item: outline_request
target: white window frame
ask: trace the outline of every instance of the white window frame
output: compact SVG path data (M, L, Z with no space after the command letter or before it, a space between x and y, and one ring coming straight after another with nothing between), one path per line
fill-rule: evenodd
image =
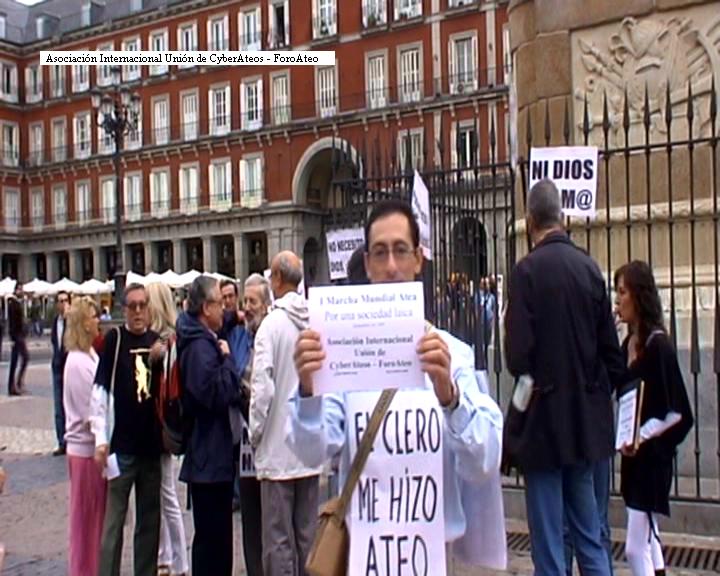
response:
M178 188L179 189L180 209L183 214L194 214L198 211L200 195L200 166L198 162L180 164ZM188 184L192 181L188 177L192 178L194 174L194 196L190 196L189 190L186 190L186 179Z
M467 132L465 131L475 132L475 138L477 139L478 157L480 153L480 144L478 131L479 127L475 124L474 120L462 120L454 123L451 128L451 168L455 170L462 170L458 174L459 178L465 176L470 177L473 169L472 156L472 141L468 142L467 156L467 166L460 166L460 159L457 152L458 131Z
M326 118L334 116L338 113L338 67L336 62L335 66L315 67L315 81L317 108L317 115L322 118ZM332 76L333 80L332 94L324 96L324 93L331 91L320 85L325 70L333 70ZM333 102L330 102L331 95Z
M405 143L409 135L411 141L411 161L413 169L422 170L424 162L423 144L424 136L424 132L422 128L415 128L408 130L403 130L398 132L397 151L398 164L403 171L405 168Z
M162 52L169 50L169 33L167 28L160 29L151 31L149 35L148 46L148 50ZM166 63L151 65L149 69L150 76L156 76L166 74L168 73L169 67ZM156 47L156 40L161 39L161 47Z
M313 40L331 37L337 34L337 0L312 0L313 32Z
M18 123L14 122L2 121L0 124L2 143L2 165L7 166L19 166L20 139L20 127ZM11 134L10 142L7 142L6 133L6 128L12 130Z
M198 139L199 133L199 105L200 107L199 92L197 88L180 92L179 96L180 102L180 111L182 140L185 141ZM185 100L186 96L193 96L195 100L195 105L194 118L186 118Z
M168 94L152 97L151 101L152 115L152 132L154 145L166 145L170 140L170 120L171 116L170 99ZM157 113L159 110L158 106L163 103L165 104L165 113L164 120L158 117Z
M423 47L422 43L414 43L410 44L397 46L397 76L399 101L403 103L420 102L423 98L424 85L423 52ZM417 75L417 79L413 79L415 73L405 69L404 64L410 61L410 56L406 59L405 55L417 51L418 66Z
M198 48L198 33L197 20L184 22L178 25L177 30L177 51L196 51ZM191 32L192 40L192 45L188 46L184 46L183 40L185 36L185 32L189 30ZM191 63L178 64L178 69L186 69L194 67L195 65Z
M51 92L51 98L60 98L65 96L66 90L66 66L52 65L54 66L50 66Z
M373 109L384 108L388 102L388 51L384 49L382 50L367 52L365 55L365 73L366 95L366 104L369 109ZM373 78L373 73L377 70L376 59L382 59L380 69L381 79Z
M362 18L363 28L373 28L377 26L381 26L387 24L387 0L362 0Z
M153 169L150 174L150 189L151 215L156 218L166 218L170 214L171 196L170 168L165 167ZM162 182L164 178L164 195L162 188Z
M81 180L75 182L75 205L76 217L75 222L81 225L92 221L92 194L90 180ZM85 192L84 196L82 193L83 189Z
M68 209L67 194L67 189L65 184L58 184L52 187L53 217L53 221L56 228L60 229L64 228L67 222L67 213ZM62 199L62 203L58 201Z
M143 210L143 172L129 172L124 175L124 183L123 190L124 196L123 200L124 204L124 217L125 221L137 221L142 218ZM136 191L131 183L138 182L138 190ZM131 200L135 201L131 205Z
M43 229L45 221L45 195L44 197L45 190L41 187L33 187L30 191L31 224L34 231L39 231ZM40 198L39 202L36 200Z
M0 60L0 99L6 102L14 103L18 103L18 69L16 63L5 60Z
M478 1L476 0L448 0L448 6L449 8L453 8L474 4Z
M222 13L209 16L207 20L207 51L225 51L229 49L229 18L228 13ZM216 29L215 25L220 22L222 33L222 38L215 38L214 32Z
M28 66L25 70L25 99L27 103L36 103L42 101L43 97L43 69L38 63Z
M260 5L241 10L238 14L238 20L239 40L238 44L241 50L254 51L260 51L262 48L262 18ZM254 16L255 24L255 30L249 30L246 24L246 16Z
M100 188L101 219L104 224L114 224L116 220L116 191L115 193L116 180L115 176L104 176L99 179Z
M68 155L67 152L68 141L67 134L67 120L65 116L57 117L51 119L51 142L52 162L61 162L66 160ZM62 143L58 142L57 134L62 134ZM62 124L62 128L58 131L57 124Z
M87 92L90 88L90 70L88 64L75 64L71 66L72 80L72 92L76 93ZM78 48L77 51L89 51L89 48L85 47L83 48Z
M261 128L263 124L263 76L255 76L257 77L243 78L241 85L241 130L257 130ZM255 102L256 106L252 110L250 107L250 90L254 87L255 93Z
M214 85L209 88L208 95L208 108L209 128L208 132L213 136L222 136L228 134L231 129L231 88L229 83ZM223 114L217 114L218 110L217 106L216 97L216 92L224 92L225 109Z
M36 166L41 165L44 161L45 142L44 135L44 123L42 121L31 123L28 127L29 135L28 133L29 154L28 161L30 166ZM38 127L40 130L39 142L36 136Z
M239 162L240 186L240 203L241 207L251 209L258 208L264 203L264 158L262 153L244 155ZM257 178L257 182L251 182L249 177L248 170L250 162L255 167Z
M83 111L75 114L73 118L73 136L74 158L77 159L85 159L90 157L92 153L92 135L91 112L87 111ZM87 133L83 139L81 136L80 131L81 125L78 123L82 120L85 120Z
M6 231L16 231L20 228L22 212L21 209L21 204L20 189L15 187L3 187L3 201L4 223ZM13 206L12 207L9 198L12 194L14 198ZM14 207L14 211L10 209Z
M268 18L269 22L268 45L270 49L285 48L290 47L290 7L289 0L271 0L269 7L269 14ZM283 16L284 34L281 38L277 30L277 23L275 6L283 5Z
M291 71L287 69L282 71L276 72L270 74L271 108L272 117L271 122L275 125L281 125L291 122ZM280 96L276 93L275 86L275 80L284 79L286 84L285 94Z
M101 87L111 86L113 83L113 76L110 65L101 65L96 67L96 84ZM96 48L97 51L114 51L114 42L100 43Z
M478 82L478 64L479 62L477 45L478 39L477 31L467 31L450 35L448 42L448 66L449 86L451 94L462 94L477 90ZM466 70L460 71L456 43L463 42L470 40L470 63L472 66Z
M408 20L422 16L423 12L423 0L394 0L394 21Z
M122 65L122 75L123 81L127 82L141 79L142 73L140 65ZM122 42L122 52L142 51L142 45L141 36L135 36L124 38Z
M219 159L213 159L208 166L208 185L210 205L210 210L221 211L229 210L232 206L232 163L230 158L221 158ZM225 183L224 190L216 190L216 167L224 166L225 173L224 175Z

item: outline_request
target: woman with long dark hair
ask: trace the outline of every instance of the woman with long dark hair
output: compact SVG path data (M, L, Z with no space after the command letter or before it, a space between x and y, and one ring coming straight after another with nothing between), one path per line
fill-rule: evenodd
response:
M664 573L664 563L657 525L657 514L669 516L669 494L671 486L674 456L678 445L683 441L693 424L693 417L676 353L664 326L661 301L651 269L645 262L633 261L618 269L614 278L616 294L616 311L620 320L628 325L629 334L623 343L622 349L632 378L643 380L644 386L640 415L640 444L637 450L628 446L622 447L621 490L628 514L626 554L633 576L650 576Z

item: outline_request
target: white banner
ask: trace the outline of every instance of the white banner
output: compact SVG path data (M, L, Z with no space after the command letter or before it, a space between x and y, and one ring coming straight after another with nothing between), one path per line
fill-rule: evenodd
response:
M314 377L314 394L319 395L329 392L341 392L379 390L392 387L424 387L424 379L416 348L425 331L423 286L421 282L406 282L351 286L310 287L308 302L310 327L321 335L323 348L327 359Z
M354 228L348 229L331 230L326 233L328 258L330 275L330 280L339 280L347 278L347 264L354 251L359 247L364 245L364 228Z
M433 390L398 391L375 440L374 445L353 496L348 521L350 532L350 552L348 576L404 576L408 575L446 576L443 482L443 416ZM346 396L346 421L350 428L351 462L368 423L380 393L352 393Z
M429 192L419 172L415 169L412 198L412 206L413 212L418 223L420 234L420 246L423 252L424 257L428 260L432 260L432 249L431 218Z
M335 64L335 51L131 51L89 51L40 51L40 65L66 66L84 64L92 66L113 65L121 66L164 65L229 66L236 65L289 65L326 66Z
M596 214L598 155L598 147L588 146L569 147L560 147L531 148L530 160L530 190L539 180L550 179L555 183L561 196L563 212L566 216L573 216L594 218Z

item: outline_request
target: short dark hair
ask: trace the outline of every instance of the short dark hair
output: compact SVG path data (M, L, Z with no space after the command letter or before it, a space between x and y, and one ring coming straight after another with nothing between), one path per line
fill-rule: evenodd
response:
M418 249L420 238L419 227L411 208L410 204L398 199L389 199L378 202L373 208L365 224L365 251L368 252L370 247L370 234L372 226L376 221L394 214L401 214L407 218L410 230L413 248Z
M130 293L139 290L145 291L145 285L135 282L126 286L123 291L122 301L122 305L125 306L127 305L127 298Z
M222 291L225 287L230 285L234 288L234 292L236 297L239 296L239 292L238 288L237 283L232 280L228 279L223 279L220 283L220 290Z
M347 264L347 277L349 285L357 285L368 284L369 281L365 267L364 256L364 251L363 247L358 247L352 254Z
M68 303L71 303L72 299L71 295L66 291L64 290L60 290L56 295L56 300L58 300L61 295L63 295L67 296L68 300Z
M187 311L191 316L198 316L202 311L203 305L209 300L211 291L218 283L217 279L210 276L202 275L194 280L189 289L187 300L188 300Z

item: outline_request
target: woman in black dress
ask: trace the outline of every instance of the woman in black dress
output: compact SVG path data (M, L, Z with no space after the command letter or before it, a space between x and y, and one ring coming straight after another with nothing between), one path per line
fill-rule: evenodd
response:
M634 261L623 266L615 273L616 311L620 319L628 325L629 333L622 347L631 377L645 382L640 417L640 444L637 450L627 446L622 449L621 490L628 512L626 554L633 576L651 576L657 573L664 574L664 563L658 532L656 515L661 514L669 516L669 498L673 469L673 459L678 445L683 441L693 424L693 418L687 393L677 359L677 354L664 327L662 307L652 272L646 262Z

